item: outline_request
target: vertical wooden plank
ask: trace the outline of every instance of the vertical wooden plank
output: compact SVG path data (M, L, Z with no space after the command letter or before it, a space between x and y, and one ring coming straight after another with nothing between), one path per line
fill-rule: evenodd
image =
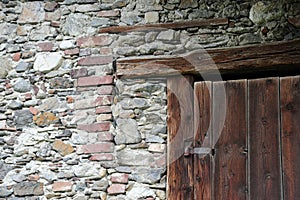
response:
M194 115L194 128L195 134L194 147L198 148L200 147L207 148L211 147L212 134L210 125L211 123L211 107L212 99L211 95L212 89L212 83L208 81L206 82L199 82L195 83L194 88L195 92ZM211 162L212 162L211 154L205 154L200 155L194 154L194 193L195 199L200 200L211 200L212 186Z
M250 199L268 199L277 200L281 199L281 184L279 139L280 135L279 104L279 96L278 92L279 88L279 83L278 78L269 78L265 79L250 80L248 84L249 86L249 126L250 148Z
M291 199L296 200L300 200L300 76L296 77L287 77L281 79L280 89L281 109L281 119L282 147L283 173L284 199L288 200Z
M194 135L193 128L193 105L194 101L193 96L194 92L192 87L194 81L192 76L180 76L168 78L167 85L168 89L167 93L168 103L168 151L168 190L168 199L176 200L189 199L193 199L193 161L192 157L184 157L185 145L192 142L192 139Z
M216 200L242 200L247 198L247 179L246 175L247 159L247 136L246 105L247 94L246 89L247 84L246 80L237 81L217 82L213 84L213 128L215 147L215 155L214 159L215 165L214 174L215 178L214 183L214 194ZM222 122L223 108L226 105L226 117L223 125ZM225 86L226 94L226 103L224 97L220 96Z

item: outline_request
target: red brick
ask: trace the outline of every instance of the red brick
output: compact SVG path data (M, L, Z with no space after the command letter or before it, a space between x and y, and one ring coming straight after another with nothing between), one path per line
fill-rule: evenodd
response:
M108 194L120 194L125 193L125 188L126 188L124 184L112 184L107 190Z
M102 17L115 17L120 16L120 11L118 10L109 10L107 11L102 11L98 12L97 16Z
M68 104L70 103L74 103L74 98L70 96L68 96L67 95L66 100Z
M114 145L113 143L105 142L107 143L102 143L90 144L84 145L80 147L80 152L87 153L110 153L114 151Z
M108 131L110 128L111 123L109 122L101 122L103 123L87 124L82 124L78 125L78 129L87 131L88 132L95 132Z
M64 54L67 55L78 55L79 53L79 48L76 48L72 49L68 49L64 51Z
M55 192L63 192L72 191L72 189L73 183L71 182L54 182L52 186L52 190Z
M112 103L112 98L113 100L112 96L109 96L105 95L103 96L99 96L96 100L96 106L104 106L111 105Z
M97 93L101 95L110 94L112 94L113 90L114 87L111 85L107 85L109 86L102 86L97 89Z
M60 22L56 21L51 21L50 25L54 27L55 27L59 28L60 26Z
M128 174L124 174L116 173L117 174L112 174L111 177L111 181L115 183L128 183Z
M13 61L17 61L16 62L20 60L21 56L21 53L15 53L12 57Z
M82 68L78 69L72 69L70 75L71 73L71 77L74 78L84 77L87 76L88 73L86 68Z
M111 133L107 132L102 132L98 134L98 141L112 141L113 139L113 135Z
M97 108L96 109L96 114L111 113L112 112L111 107L112 106L101 106Z
M89 57L82 58L78 61L78 65L80 66L84 66L99 65L112 63L113 59L113 57L111 56L91 56Z
M112 40L109 35L99 35L101 36L96 36L82 37L78 39L77 40L77 46L82 47L88 47L103 46L111 44Z
M89 77L83 77L78 79L77 85L80 86L94 86L108 84L112 84L113 82L113 76L93 76Z
M109 154L105 153L106 154L95 154L90 157L89 160L96 161L110 161L114 159L113 154Z
M47 51L52 51L54 46L55 45L51 42L41 42L43 43L38 43L39 50L42 51L49 52Z

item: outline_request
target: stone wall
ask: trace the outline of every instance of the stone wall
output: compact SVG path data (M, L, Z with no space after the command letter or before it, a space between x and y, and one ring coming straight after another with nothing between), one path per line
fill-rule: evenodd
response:
M0 2L0 124L0 198L7 199L133 199L166 199L166 140L167 136L166 85L165 80L153 79L119 79L115 77L115 59L126 56L153 55L177 55L199 49L234 46L300 38L299 26L300 5L297 1L281 2L263 1L255 2L251 1L169 0L117 0L12 1L4 0ZM209 18L228 18L228 23L216 26L196 27L177 30L154 30L125 32L113 34L98 32L106 27L115 26L160 23Z

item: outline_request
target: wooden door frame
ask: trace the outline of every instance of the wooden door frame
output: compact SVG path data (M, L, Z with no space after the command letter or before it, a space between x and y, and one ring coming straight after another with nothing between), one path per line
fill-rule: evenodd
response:
M258 72L275 71L279 72L289 70L300 70L300 39L295 40L237 47L209 49L199 52L194 52L180 56L147 56L124 58L118 59L116 63L116 73L118 77L123 78L163 77L167 79L168 88L172 87L172 91L168 90L168 108L167 112L168 116L168 138L173 137L177 132L178 126L184 131L180 134L188 134L194 131L191 125L192 121L190 116L186 113L180 113L185 116L186 123L182 124L175 117L179 111L177 106L172 106L171 103L174 103L174 93L182 91L184 87L188 87L189 83L193 87L195 76L213 73L216 69L220 74L234 74ZM186 199L192 199L194 194L192 186L194 181L193 178L192 161L185 161L182 157L176 162L168 163L167 170L167 193L168 199L181 199L182 193ZM183 165L187 170L184 174L191 177L183 177L174 176L174 172L179 166L177 165ZM177 147L169 146L167 155L168 159L173 151L182 151L184 154L184 146L177 144L173 144ZM192 102L186 99L181 106L189 108ZM183 91L184 95L193 95L187 91ZM188 62L192 59L198 64L195 68L195 62ZM181 75L176 77L179 73Z

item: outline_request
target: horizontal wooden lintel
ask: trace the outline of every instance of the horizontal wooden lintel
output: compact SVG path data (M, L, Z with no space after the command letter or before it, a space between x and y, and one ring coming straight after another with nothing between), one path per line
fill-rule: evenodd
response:
M226 18L217 18L213 19L198 20L186 21L181 21L169 23L146 24L144 25L124 26L113 26L99 29L99 33L119 33L123 32L144 31L158 30L167 29L182 29L196 27L205 27L209 26L226 25L228 24L228 19Z
M219 72L224 73L237 73L249 71L260 71L272 69L284 69L291 66L300 68L300 39L296 39L296 40L277 42L265 44L253 45L238 47L197 50L184 55L162 56L151 56L123 58L117 61L117 76L121 77L164 76L169 76L179 74L202 74Z

